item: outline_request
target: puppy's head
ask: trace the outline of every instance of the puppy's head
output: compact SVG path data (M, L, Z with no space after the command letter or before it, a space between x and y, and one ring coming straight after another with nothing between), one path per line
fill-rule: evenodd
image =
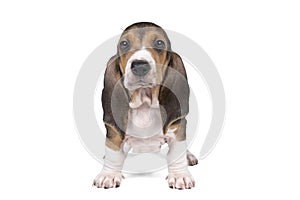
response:
M164 71L164 66L168 63L169 59L169 53L171 49L171 45L166 33L162 28L155 24L147 22L141 22L132 25L126 28L122 34L119 41L118 46L118 51L119 63L121 71L124 76L124 87L131 91L135 90L139 88L151 88L161 83Z

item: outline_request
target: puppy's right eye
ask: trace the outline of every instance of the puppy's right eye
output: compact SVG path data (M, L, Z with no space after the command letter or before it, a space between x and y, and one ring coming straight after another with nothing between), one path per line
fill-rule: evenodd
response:
M129 47L129 42L127 41L121 41L120 44L120 49L124 51L128 49Z

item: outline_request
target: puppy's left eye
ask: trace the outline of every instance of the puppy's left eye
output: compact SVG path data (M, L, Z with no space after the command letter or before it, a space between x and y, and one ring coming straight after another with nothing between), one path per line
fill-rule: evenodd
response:
M120 44L121 51L122 50L124 51L128 49L130 45L128 41L121 41Z
M165 47L165 43L161 40L156 40L154 43L154 48L161 50L163 50Z

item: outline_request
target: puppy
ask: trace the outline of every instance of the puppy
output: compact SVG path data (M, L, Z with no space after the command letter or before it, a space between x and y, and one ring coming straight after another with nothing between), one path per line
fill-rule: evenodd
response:
M194 165L198 163L197 159L187 150L186 137L186 118L189 108L189 87L185 68L180 56L171 50L171 43L165 31L156 24L147 22L139 22L131 25L125 29L120 38L117 49L117 54L112 57L109 61L105 72L104 83L104 88L102 92L102 104L104 113L103 120L107 131L106 136L104 165L102 171L94 180L94 186L101 188L106 188L119 187L123 177L122 172L122 167L128 151L132 151L136 153L156 152L160 151L161 145L167 143L169 148L167 158L169 175L167 177L168 184L170 188L184 189L189 189L195 186L195 182L188 170L188 165Z

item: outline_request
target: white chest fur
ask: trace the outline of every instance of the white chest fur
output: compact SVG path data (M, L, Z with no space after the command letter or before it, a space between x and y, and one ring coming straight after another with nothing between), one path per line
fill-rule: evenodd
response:
M154 108L145 103L143 103L140 107L136 108L132 108L129 110L128 117L127 131L126 134L129 135L140 138L148 138L158 134L162 134L162 122L160 110L159 108Z
M165 143L170 134L164 135L162 131L163 126L162 121L158 100L154 96L150 95L146 88L141 88L135 96L130 103L130 107L128 115L128 120L126 134L124 149L126 151L132 150L134 152L139 152L143 153L148 152L155 152L160 151L161 145Z

